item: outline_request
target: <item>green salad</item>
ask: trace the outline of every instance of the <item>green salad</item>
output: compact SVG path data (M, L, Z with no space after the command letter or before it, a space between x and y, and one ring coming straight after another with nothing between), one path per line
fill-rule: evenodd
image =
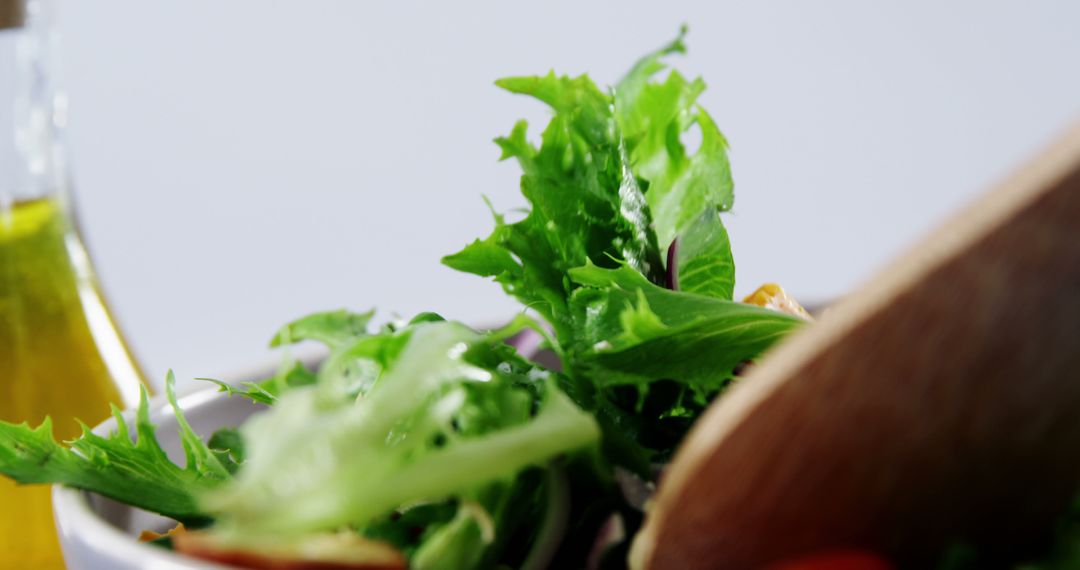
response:
M84 426L82 437L62 444L54 440L49 419L37 427L0 422L0 473L22 484L68 484L180 522L170 534L149 536L154 544L206 559L253 568L620 568L665 465L697 418L753 361L810 317L776 285L766 285L742 302L734 301L735 264L721 214L732 207L734 194L725 138L698 100L706 85L667 67L666 58L684 52L683 31L673 42L639 60L614 87L600 88L587 76L544 75L504 78L495 83L508 92L536 98L551 107L551 120L537 136L523 120L494 142L522 168L520 188L530 207L512 221L493 210L494 230L441 260L450 268L492 279L523 306L520 314L498 330L478 330L429 312L375 326L372 312L327 311L285 325L270 342L275 347L313 340L326 346L328 355L315 370L289 357L271 378L235 386L212 380L231 397L250 399L258 409L240 426L222 428L204 440L189 426L178 404L171 372L166 382L186 460L182 466L171 462L155 437L146 392L132 415L113 409L117 430L102 436ZM1080 501L1062 520L1045 560L1021 568L1075 568L1080 557ZM940 568L1013 567L959 542L942 553ZM783 568L878 568L891 566L873 553Z
M280 329L272 346L315 340L329 348L329 356L314 370L292 360L267 380L219 388L265 407L237 428L222 428L205 441L190 428L177 404L171 374L165 386L174 408L186 457L183 467L169 460L155 438L146 396L132 417L114 410L118 429L109 436L85 431L76 441L56 443L48 421L37 427L0 423L0 472L20 483L54 483L85 489L176 520L189 529L154 541L195 555L232 563L266 567L267 559L318 558L347 567L471 568L620 567L663 465L707 405L737 379L737 371L805 321L797 315L767 307L775 291L758 305L733 301L734 264L721 213L731 208L734 194L725 138L698 100L706 85L667 68L665 58L685 51L682 32L676 40L639 60L615 86L602 89L587 76L548 75L501 78L498 87L548 104L552 118L537 136L523 120L496 141L504 159L517 160L529 209L514 222L495 212L491 234L442 259L448 267L492 279L524 308L505 328L480 331L430 312L375 327L372 312L333 311L310 315Z

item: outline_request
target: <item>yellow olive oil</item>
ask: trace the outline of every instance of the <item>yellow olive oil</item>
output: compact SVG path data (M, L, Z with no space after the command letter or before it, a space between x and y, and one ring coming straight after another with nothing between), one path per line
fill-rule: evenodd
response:
M76 418L92 426L109 415L109 403L123 407L136 403L142 377L105 304L85 250L64 207L54 197L16 203L0 212L0 421L40 423L47 415L52 418L57 438L72 439L80 432ZM0 569L64 568L55 533L48 486L18 486L0 476Z

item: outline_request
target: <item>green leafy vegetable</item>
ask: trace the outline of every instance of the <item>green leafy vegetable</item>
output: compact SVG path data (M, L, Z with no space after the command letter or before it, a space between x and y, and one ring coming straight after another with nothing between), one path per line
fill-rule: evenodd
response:
M555 113L543 134L539 150L526 140L526 123L518 122L509 137L496 139L503 152L502 158L516 158L522 167L521 190L533 208L523 220L509 225L501 215L495 216L496 228L487 239L475 241L457 254L445 257L443 262L456 269L495 278L508 292L545 317L562 337L572 335L567 300L574 286L567 278L568 271L589 262L611 268L620 262L629 264L653 282L662 282L664 273L646 200L629 165L623 140L619 134L611 97L599 89L587 76L561 78L552 73L545 76L506 78L496 84L514 93L530 95L550 105Z
M374 314L374 310L363 313L354 313L344 310L315 313L293 322L283 327L271 341L271 346L278 346L306 340L318 341L332 347L366 333L368 324Z
M493 210L493 232L442 260L451 268L492 278L547 324L522 314L500 331L479 332L430 312L369 331L373 313L319 312L279 329L270 346L316 340L330 350L317 370L289 358L271 378L235 386L211 379L223 391L265 406L238 428L221 428L204 445L179 412L170 373L167 385L187 463L183 469L170 462L154 438L145 395L135 418L136 440L117 411L118 432L103 438L87 431L67 449L53 442L48 422L36 429L0 423L0 471L21 482L53 482L77 486L185 521L212 521L215 538L241 548L279 540L297 545L312 533L348 529L392 544L408 556L412 568L570 567L582 565L603 522L617 515L631 533L641 522L640 502L629 502L617 482L617 474L630 472L647 486L709 401L726 386L737 364L757 357L802 321L779 313L733 302L734 266L729 239L719 214L732 206L733 188L725 138L697 102L706 85L672 70L660 80L666 56L685 52L684 29L674 41L640 60L612 90L599 88L588 76L539 75L500 79L498 87L545 102L554 114L534 145L523 120L497 141L503 160L514 158L522 169L520 187L530 207L515 223ZM520 354L508 342L516 334L539 334L560 362L550 370ZM690 150L694 128L701 137L697 150Z
M605 456L612 462L648 478L648 464L668 458L707 402L726 387L737 364L757 357L803 321L788 315L732 301L671 290L651 284L629 267L610 270L590 265L570 271L570 277L580 286L571 299L579 338L566 360L570 375L578 379L588 397L578 400L595 413L604 433ZM633 397L628 399L622 388L629 388Z
M320 342L333 349L345 343L353 343L368 336L368 326L374 314L373 310L362 313L354 313L344 310L339 310L312 314L292 322L281 328L271 341L271 347L283 346L307 340ZM218 385L220 391L248 398L257 403L270 405L283 393L291 389L316 384L317 376L298 360L286 359L273 376L260 382L245 382L235 385L211 378L200 378Z
M442 500L515 475L528 466L539 465L557 455L595 443L599 434L593 420L556 388L550 374L529 367L519 359L501 360L499 355L512 355L502 343L492 344L483 336L455 322L422 323L366 339L366 343L383 340L377 350L363 357L381 359L379 377L357 400L335 391L337 399L320 392L321 385L291 390L278 399L271 409L250 419L241 429L246 449L246 462L233 482L202 497L205 508L219 517L219 527L234 536L302 532L366 524L404 504ZM343 344L341 349L359 357L354 345ZM499 360L492 369L477 364ZM532 410L533 394L539 394L536 411Z
M282 393L291 389L316 383L318 377L301 362L293 360L286 360L276 373L271 377L265 380L257 382L243 382L238 385L231 384L220 380L209 378L200 378L198 379L216 384L221 392L233 395L245 397L256 403L268 405L273 404Z
M733 299L734 285L734 264L729 237L716 211L706 210L686 231L679 239L675 257L676 268L674 272L678 289L688 292L729 300Z
M803 321L785 314L731 301L672 291L650 284L628 268L608 270L590 266L571 271L572 279L586 286L574 296L574 307L591 346L577 355L574 363L599 386L626 384L646 385L658 379L670 379L689 385L700 393L718 390L731 376L736 364L755 358Z
M700 327L716 329L709 335L715 340L716 351L733 353L727 359L740 355L750 359L774 341L777 337L804 322L800 319L781 313L737 302L667 289L652 284L627 267L611 270L590 265L570 271L570 277L581 286L571 301L582 342L581 354L598 354L629 348L642 343ZM758 337L754 349L739 348L728 344Z
M166 385L167 395L180 423L180 433L187 461L186 468L181 468L169 460L156 438L149 416L149 404L145 389L135 416L134 435L129 422L115 407L112 412L118 428L107 436L97 435L84 425L82 435L65 447L55 442L48 418L39 428L0 422L0 472L21 484L39 483L62 484L98 493L131 505L168 516L182 522L198 524L207 520L206 513L198 507L196 496L219 485L230 477L227 469L189 427L176 403L173 377L170 372Z
M516 158L522 168L521 189L531 207L523 220L512 224L496 212L493 234L442 260L452 268L496 279L507 292L548 320L557 338L551 343L563 361L562 389L580 406L593 414L602 431L602 460L597 469L610 475L617 465L650 479L650 464L667 459L705 405L727 385L737 364L756 358L802 321L782 314L733 302L734 264L728 237L718 214L733 204L733 188L725 138L697 101L705 86L701 79L688 80L675 70L657 82L665 56L685 52L682 32L677 39L639 61L609 94L597 88L587 76L572 78L549 75L504 79L496 83L512 92L530 95L548 104L554 113L536 148L527 138L525 122L516 123L509 136L496 140L504 158ZM677 240L669 267L664 266L658 252ZM694 129L701 139L696 151L689 150ZM674 280L682 291L661 287ZM601 504L594 487L593 505ZM565 546L568 552L587 547Z
M206 444L230 474L234 474L243 462L245 457L244 442L238 430L234 428L220 428L212 434Z
M677 40L639 61L615 88L615 105L619 126L624 136L635 174L647 182L646 195L654 219L657 242L665 248L679 235L686 231L704 212L730 209L733 203L733 185L727 153L727 142L709 115L695 102L706 87L700 78L689 81L677 71L671 71L665 81L654 83L649 80L666 68L660 60L667 55L686 52L683 40L685 27ZM683 137L694 125L700 130L700 145L696 153L689 155Z

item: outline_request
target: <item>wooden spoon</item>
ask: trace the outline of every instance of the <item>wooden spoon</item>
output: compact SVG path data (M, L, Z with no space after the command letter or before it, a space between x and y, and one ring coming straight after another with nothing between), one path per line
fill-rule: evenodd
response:
M907 566L922 567L949 541L964 539L1008 552L1048 526L1080 486L1080 129L1079 125L1038 158L913 249L821 319L780 346L698 421L666 473L629 557L633 568L762 568L780 560L818 552L851 548L876 550Z

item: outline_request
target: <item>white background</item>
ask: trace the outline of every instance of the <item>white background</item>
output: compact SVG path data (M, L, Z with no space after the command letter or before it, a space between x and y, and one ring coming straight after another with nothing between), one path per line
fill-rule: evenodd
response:
M703 75L710 87L702 99L730 140L737 199L729 220L738 268L737 294L774 279L805 301L829 299L852 289L890 258L1032 154L1080 115L1080 2L840 2L373 2L335 0L61 0L66 83L70 92L78 203L87 238L119 320L155 384L171 366L180 377L233 374L274 359L264 346L279 325L308 311L379 306L383 316L429 310L477 323L494 323L516 311L497 286L440 266L438 259L491 229L482 193L501 210L519 206L516 165L498 162L492 138L508 132L515 119L527 116L538 130L546 114L538 103L501 92L491 84L496 77L547 72L588 73L601 83L613 83L637 57L671 39L682 22L690 24L689 55L676 63L686 73Z

